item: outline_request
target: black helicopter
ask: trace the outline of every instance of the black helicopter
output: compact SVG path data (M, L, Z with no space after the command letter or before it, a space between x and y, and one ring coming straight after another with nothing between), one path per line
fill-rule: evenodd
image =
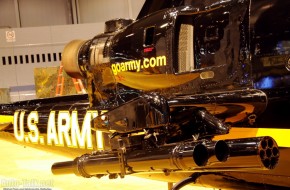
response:
M290 172L287 166L290 164L290 145L287 139L290 129L290 25L290 0L147 0L135 21L127 19L118 19L107 21L104 33L100 34L89 40L75 40L67 44L63 52L62 61L65 71L72 77L86 80L88 94L32 100L0 105L0 115L14 115L14 123L0 130L1 138L68 155L76 159L72 161L53 163L52 172L57 175L73 173L83 177L98 177L107 176L111 179L131 175L177 183L171 189L176 190L190 183L197 185L224 189L290 189Z

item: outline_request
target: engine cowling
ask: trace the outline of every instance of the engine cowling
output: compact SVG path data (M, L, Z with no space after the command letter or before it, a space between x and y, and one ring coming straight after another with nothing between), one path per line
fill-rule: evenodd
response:
M113 37L122 29L133 22L131 19L113 19L115 20L110 20L105 23L105 32L96 36L90 40L74 40L68 43L65 47L62 54L62 62L64 69L68 75L74 78L87 78L87 71L92 71L92 67L101 64L110 62L109 51L111 42Z
M74 40L70 42L65 46L65 47L62 54L62 62L64 69L68 75L74 78L84 78L87 64L87 62L81 63L84 61L80 61L80 57L81 59L82 55L80 55L81 50L84 49L85 44L88 44L88 41L78 40Z

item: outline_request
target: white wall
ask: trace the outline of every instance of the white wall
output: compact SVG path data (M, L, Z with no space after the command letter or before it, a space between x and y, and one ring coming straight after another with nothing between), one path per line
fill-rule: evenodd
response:
M14 2L13 0L0 0L0 28L9 27L17 27L16 16Z
M78 0L80 16L80 23L102 22L112 19L119 18L128 18L135 19L138 15L139 12L145 1L146 0L92 0Z
M66 25L20 28L8 29L0 29L0 88L11 88L11 101L16 101L35 98L34 83L34 68L58 66L60 65L60 61L58 58L55 62L52 57L50 62L48 59L48 54L52 56L55 52L57 56L62 52L65 45L70 41L76 39L88 40L92 38L97 34L104 32L104 23L92 23L88 24ZM7 42L5 35L7 30L15 32L15 42ZM31 56L33 54L35 58L38 53L41 57L40 62L31 62ZM19 57L23 55L23 63L20 65ZM46 55L46 61L42 62L42 54ZM8 64L7 57L11 57L12 62ZM18 63L16 64L14 60L14 56L18 58ZM26 62L25 56L28 56L30 62ZM3 64L3 58L6 59L6 65Z
M8 26L13 28L18 27L24 28L25 27L51 26L56 25L79 24L88 23L105 22L105 21L117 18L128 18L135 19L144 3L146 0L0 0L0 29Z
M19 10L21 26L24 27L41 26L60 25L67 24L71 24L72 20L70 12L70 5L67 0L18 0L19 4Z
M80 20L81 24L82 23L100 22L116 18L129 18L128 0L97 0L98 1L92 0L79 0Z
M146 0L127 0L131 3L132 7L132 18L135 19L136 19L145 1Z
M47 56L56 54L57 55L61 54L65 44L74 39L90 39L98 34L103 33L104 29L104 22L111 19L120 18L136 18L145 0L0 0L0 88L7 88L14 89L13 94L12 101L24 99L29 99L33 97L34 75L33 71L35 67L50 67L59 65L59 59L56 61L53 60L49 61ZM15 32L15 40L9 43L6 35L6 31ZM30 61L39 55L46 55L46 61ZM27 89L27 97L21 97L17 89ZM73 17L81 24L71 24ZM20 64L21 55L24 60L22 64ZM78 15L78 20L74 17ZM25 61L28 56L29 61ZM16 64L15 58L18 60Z

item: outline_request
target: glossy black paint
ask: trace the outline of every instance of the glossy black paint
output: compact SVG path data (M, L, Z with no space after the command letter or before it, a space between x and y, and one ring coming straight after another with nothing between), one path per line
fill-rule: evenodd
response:
M142 59L146 57L156 57L160 55L166 55L167 61L166 67L159 68L154 70L150 68L143 71L155 74L166 73L175 75L187 73L200 73L208 71L214 72L214 77L205 80L198 78L180 85L162 89L160 93L166 97L175 94L183 94L202 93L212 91L216 91L221 88L240 88L250 86L250 73L249 56L248 21L247 3L239 3L234 1L228 5L218 4L211 7L204 7L184 6L166 9L152 13L152 15L142 18L126 28L112 39L111 54L111 62L121 62L125 60ZM180 28L183 23L194 26L194 39L188 39L193 40L194 50L194 67L184 71L178 69L179 62L178 59L178 36L181 35ZM151 45L146 44L146 29L154 27L155 31ZM147 48L152 48L151 52L144 52Z
M97 175L114 174L119 174L124 177L126 175L141 172L153 172L158 173L166 172L163 170L168 170L168 173L178 171L180 170L197 172L204 171L210 171L214 172L231 170L234 171L244 171L258 169L273 168L277 165L279 157L278 147L275 141L269 137L260 137L258 138L249 138L234 140L230 140L226 142L206 142L188 142L177 144L164 145L149 151L138 150L132 151L126 151L120 148L118 151L105 153L97 152L90 155L87 154L77 158L73 161L56 163L52 166L52 172L55 174L65 174L74 173L79 176L90 177ZM124 154L127 158L119 163L120 154ZM226 146L229 149L224 148L220 149L221 146L218 144L223 144L222 147Z
M38 111L39 117L38 128L41 134L46 134L49 112L67 110L71 112L77 109L79 122L83 121L88 110L97 110L100 115L92 120L92 130L102 130L107 136L105 140L106 151L81 155L92 151L75 149L71 156L83 155L71 162L56 163L52 169L57 173L70 173L74 170L85 177L96 175L100 177L110 171L111 175L140 173L141 177L148 177L146 173L149 169L151 178L169 181L177 181L190 175L198 175L195 179L197 184L206 184L213 187L238 189L245 186L250 189L286 187L290 187L289 181L290 173L285 167L290 163L289 148L282 149L280 153L271 145L271 151L258 152L261 138L225 140L233 161L228 164L211 158L214 154L223 157L228 150L224 147L215 153L213 137L227 133L231 127L282 128L289 129L290 87L290 68L289 64L290 44L290 13L288 9L290 2L285 0L205 1L188 0L168 1L147 0L136 21L114 20L109 22L105 33L85 42L77 52L78 63L81 73L72 73L87 79L89 96L76 96L27 101L1 106L1 114L13 115L14 111L25 110L24 121L25 127L28 114L32 111ZM193 159L194 149L201 142L205 143L195 153L203 156L194 169L187 165ZM269 171L257 171L256 168L270 168L276 165L279 154L281 166ZM166 58L166 65L154 64L154 58ZM1 131L12 136L14 126L10 126ZM131 65L122 68L121 63L131 62L140 63L139 67ZM263 158L266 154L270 158L259 165L256 158ZM49 150L60 151L55 146L40 146ZM152 65L145 65L145 61L152 59ZM173 166L166 162L174 159ZM248 172L234 172L243 170L246 168ZM256 163L247 165L248 160ZM161 171L155 172L155 167ZM190 45L183 45L188 41ZM24 131L29 132L27 126Z

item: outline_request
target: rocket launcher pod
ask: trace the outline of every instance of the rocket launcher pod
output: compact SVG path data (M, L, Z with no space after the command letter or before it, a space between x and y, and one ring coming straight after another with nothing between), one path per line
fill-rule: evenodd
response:
M263 137L258 137L216 141L191 142L187 142L165 145L149 151L139 150L126 151L124 147L116 151L104 152L98 152L90 154L85 154L76 158L72 161L54 163L52 166L52 173L56 175L67 174L73 174L85 177L100 176L108 174L118 174L122 177L129 174L140 172L167 172L190 171L194 172L219 171L235 171L273 169L278 164L279 156L279 152L277 144L273 138L267 136Z

